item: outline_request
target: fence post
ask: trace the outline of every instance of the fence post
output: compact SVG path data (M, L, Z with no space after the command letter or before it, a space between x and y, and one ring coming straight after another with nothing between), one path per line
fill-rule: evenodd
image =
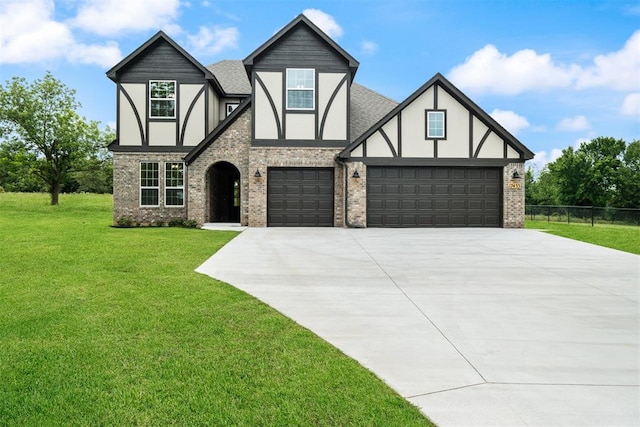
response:
M568 207L567 208L567 218L568 222L566 223L570 224L570 209L572 208Z
M547 210L548 224L550 221L550 206L547 206Z
M591 206L591 224L593 228L594 226L594 208L595 207Z

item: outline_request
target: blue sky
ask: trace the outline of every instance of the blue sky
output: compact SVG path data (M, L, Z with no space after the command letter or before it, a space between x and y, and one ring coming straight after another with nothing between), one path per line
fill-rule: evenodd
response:
M536 153L536 168L556 158L562 149L599 136L611 136L629 141L640 138L640 1L567 1L495 1L339 0L333 1L171 0L0 0L0 80L4 82L14 76L23 76L30 80L44 76L46 69L76 91L84 117L114 126L115 122L115 86L104 73L159 30L165 31L204 65L224 59L243 59L302 11L361 63L355 81L400 102L439 71Z

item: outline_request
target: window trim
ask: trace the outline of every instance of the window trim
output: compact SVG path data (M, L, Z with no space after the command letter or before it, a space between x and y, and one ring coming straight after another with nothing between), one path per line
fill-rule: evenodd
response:
M180 208L185 206L185 187L184 183L185 171L185 166L184 162L174 161L164 162L164 172L165 170L164 179L165 177L164 186L164 206L168 208ZM180 186L169 186L169 180L167 177L168 168L170 164L175 164L182 165L182 175L181 179L182 185ZM182 198L182 205L171 205L167 204L168 199L167 194L167 190L182 190L183 197Z
M426 109L425 112L425 140L446 140L447 134L447 117L446 110L442 109ZM429 115L436 113L442 115L443 128L442 129L442 136L438 135L434 136L430 134Z
M313 68L287 68L285 74L285 96L286 110L293 111L315 111L316 107L316 70ZM289 71L312 71L312 76L313 88L289 88ZM312 91L312 108L290 107L289 104L289 98L288 94L290 90L303 91Z
M225 103L225 113L226 113L225 117L228 117L240 104L237 102L229 102ZM234 107L230 110L229 109L230 107Z
M160 162L154 161L140 161L139 166L139 207L143 208L158 207L160 206ZM142 164L156 164L158 173L157 182L157 186L143 186L142 179ZM146 205L142 204L143 200L142 194L143 190L156 190L158 203L154 205Z
M157 80L149 80L148 87L148 115L149 119L156 120L171 120L176 118L177 110L177 90L178 86L176 80ZM174 87L173 98L151 98L151 84L154 82L160 82L173 83ZM152 115L152 101L173 101L174 105L173 112L173 116L156 116Z

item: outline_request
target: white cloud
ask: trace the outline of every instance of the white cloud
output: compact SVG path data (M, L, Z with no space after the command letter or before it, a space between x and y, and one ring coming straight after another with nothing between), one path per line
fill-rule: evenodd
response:
M541 171L546 164L554 161L562 155L562 150L557 148L553 148L550 152L544 151L535 152L533 159L528 161L527 165L532 167L536 171Z
M549 54L538 55L534 50L528 49L521 50L510 56L500 52L494 45L488 45L477 51L462 64L454 67L449 73L449 78L462 89L469 89L477 92L481 92L512 95L536 89L545 89L570 86L575 72L575 67L565 67L554 64Z
M563 131L570 131L568 132L577 131L581 131L590 129L591 125L585 116L579 115L578 116L566 118L562 119L556 126L556 130Z
M121 34L125 32L137 32L161 28L171 23L177 18L180 5L180 0L85 0L79 9L77 16L70 21L72 25L80 28L87 32L93 33L104 36L112 36Z
M371 55L377 52L378 46L375 42L366 40L361 42L361 53L365 55Z
M627 95L624 100L622 105L621 112L625 115L640 117L640 92L635 92L637 93L632 93Z
M513 134L517 134L521 130L530 127L530 124L525 117L521 116L514 112L506 110L494 109L489 115L510 132Z
M638 88L640 84L640 29L628 39L623 48L617 51L596 56L593 60L593 64L587 67L583 67L577 64L556 64L550 54L540 54L530 49L523 49L510 56L501 52L494 45L487 45L474 53L461 64L452 68L448 76L458 87L480 93L506 94L511 95L525 92L557 88L566 88L581 89L593 87L603 87L614 90L633 90Z
M637 90L640 86L640 29L629 38L622 49L618 51L606 54L596 56L593 61L594 65L584 70L578 77L577 84L577 88L598 87L605 87L617 90Z
M54 0L13 0L0 3L0 26L3 30L0 34L0 62L13 64L24 63L34 63L63 58L73 62L96 64L103 66L113 65L122 57L116 42L109 42L104 45L87 45L78 43L67 25L52 19L55 8Z
M199 32L195 35L191 35L187 36L187 40L190 47L190 51L195 54L200 54L204 55L209 54L217 54L225 49L237 47L237 42L239 33L236 27L222 28L214 26L212 30L206 27L200 27Z
M338 24L332 16L318 9L307 9L303 11L303 14L324 32L329 36L333 38L338 38L343 35L343 31L342 27Z
M116 64L122 57L120 50L115 42L107 42L103 45L91 45L79 44L73 45L67 54L67 58L72 62L79 63L94 64L105 67L110 67Z

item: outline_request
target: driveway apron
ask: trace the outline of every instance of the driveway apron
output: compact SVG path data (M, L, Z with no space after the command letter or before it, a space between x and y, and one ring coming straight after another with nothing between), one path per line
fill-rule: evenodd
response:
M239 235L196 270L251 294L312 331L367 367L441 426L468 425L640 425L640 257L531 230L513 229L353 229L331 228L250 228Z

